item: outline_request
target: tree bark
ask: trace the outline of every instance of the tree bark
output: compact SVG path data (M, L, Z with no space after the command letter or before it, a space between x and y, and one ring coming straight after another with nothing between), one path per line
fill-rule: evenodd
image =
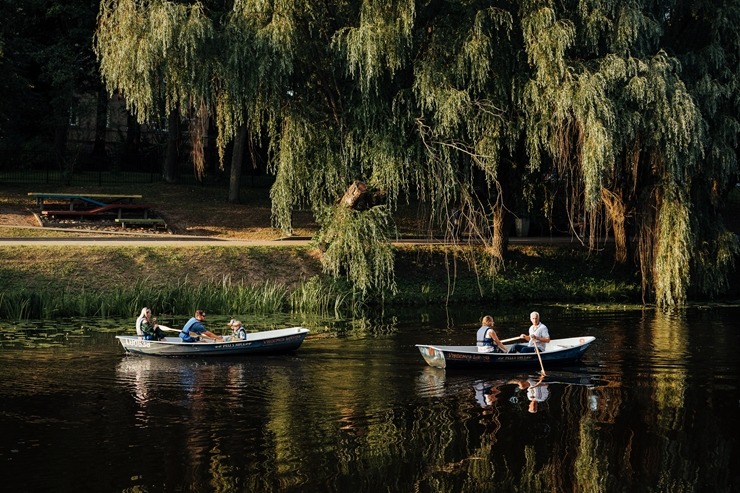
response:
M66 155L69 128L68 121L69 116L66 112L66 119L59 119L55 122L54 129L54 156L57 167L62 173L66 184L69 184L69 181L74 170L74 160L68 159Z
M500 261L503 262L508 245L508 235L505 226L506 211L501 200L500 200L493 206L492 233L492 247L491 254Z
M106 158L106 136L108 123L107 119L108 107L108 94L102 85L98 91L98 95L96 107L95 139L91 155L91 164L96 168L101 168Z
M179 140L179 111L173 111L168 118L168 127L167 150L163 166L163 178L168 183L173 183L177 181L177 171Z
M367 187L365 183L356 179L348 188L341 200L342 205L349 208L360 209L364 208L365 196L367 191Z
M232 203L240 203L240 189L242 169L248 133L246 124L242 124L237 133L234 143L231 164L228 202Z
M133 114L129 113L127 116L127 129L125 151L123 159L126 166L128 169L137 165L141 141L141 126Z

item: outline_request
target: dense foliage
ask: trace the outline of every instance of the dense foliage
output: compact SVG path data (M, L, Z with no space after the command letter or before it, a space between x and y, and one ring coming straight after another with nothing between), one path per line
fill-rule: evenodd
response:
M644 299L668 306L684 303L691 293L711 296L723 291L738 248L737 237L724 230L721 215L727 193L737 178L740 0L637 0L521 1L364 0L206 0L201 2L154 0L102 0L95 45L108 90L121 92L142 123L177 111L190 117L193 138L202 139L209 121L216 124L221 154L246 125L257 146L267 141L271 169L277 177L272 193L275 224L290 231L292 210L308 207L327 218L324 237L333 239L325 267L334 274L354 273L360 291L389 288L395 284L387 248L361 248L371 230L388 240L394 231L387 218L404 199L418 198L429 207L430 223L444 227L455 209L465 220L467 231L483 241L495 269L502 266L511 217L537 213L554 223L565 220L573 234L595 247L609 235L617 242L616 261L635 264L642 273ZM387 212L324 213L356 178L387 192ZM195 164L202 168L202 157L195 153Z

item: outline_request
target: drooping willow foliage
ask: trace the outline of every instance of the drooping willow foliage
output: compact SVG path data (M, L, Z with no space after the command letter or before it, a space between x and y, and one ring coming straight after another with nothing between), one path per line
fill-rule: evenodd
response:
M322 238L330 243L324 259L328 272L349 276L362 293L393 287L392 252L384 243L392 239L391 215L401 200L415 196L428 205L430 224L445 227L453 210L461 212L469 227L495 259L505 256L506 225L512 216L530 213L567 216L572 232L594 246L608 236L614 236L618 262L634 262L642 273L645 299L667 307L684 303L691 293L711 296L722 292L739 249L736 237L723 230L721 213L726 195L736 179L740 67L740 0L631 0L416 1L412 0L235 0L229 1L103 0L95 45L108 89L121 92L142 122L179 110L197 122L215 121L221 153L243 125L269 141L270 169L277 177L272 192L274 225L289 231L292 210L307 207L323 218ZM387 206L362 212L341 209L337 200L354 179L387 192Z
M326 209L324 214L320 214L318 219L323 229L316 240L328 246L323 259L324 269L335 276L344 275L349 283L357 287L357 291L364 295L376 292L382 294L385 289L395 290L395 280L393 276L394 257L390 242L393 238L392 216L386 206L373 207L364 212L341 206ZM387 277L378 279L378 273L384 273Z

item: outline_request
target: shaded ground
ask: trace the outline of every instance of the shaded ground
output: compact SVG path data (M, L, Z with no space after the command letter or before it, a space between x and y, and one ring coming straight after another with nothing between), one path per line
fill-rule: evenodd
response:
M244 189L242 204L228 204L226 190L209 187L195 187L157 183L137 185L134 193L143 195L142 202L155 204L155 213L166 220L170 234L201 236L219 238L252 239L274 239L282 237L284 233L272 227L268 189ZM121 187L68 187L57 185L32 185L21 188L17 186L0 186L0 226L22 226L39 227L41 221L33 214L38 211L35 201L26 194L31 190L53 193L132 193L132 184ZM56 220L43 218L43 225L48 227L118 232L122 231L121 226L112 221L102 221L98 219L74 220ZM310 236L317 227L309 212L298 212L293 215L294 227L293 235ZM156 233L155 229L148 227L139 228L127 227L124 231L133 232Z
M156 213L167 221L169 230L166 234L201 236L211 238L272 240L285 237L285 233L272 227L269 188L243 188L241 192L242 204L228 204L227 190L222 186L189 186L180 184L150 183L137 185L111 186L79 186L71 187L60 185L0 185L0 226L20 226L39 227L39 220L33 213L38 211L34 200L27 195L29 190L53 193L136 193L143 196L142 201L156 205ZM407 235L428 236L428 225L418 218L424 214L411 207L402 208L396 218L400 232ZM44 225L74 230L89 230L121 232L122 228L112 221L103 222L99 220L73 221L49 221ZM309 237L318 229L311 213L307 211L298 211L293 214L293 227L292 236ZM740 233L740 186L731 193L724 219L729 230ZM127 227L124 231L150 234L157 231L150 227L141 228Z

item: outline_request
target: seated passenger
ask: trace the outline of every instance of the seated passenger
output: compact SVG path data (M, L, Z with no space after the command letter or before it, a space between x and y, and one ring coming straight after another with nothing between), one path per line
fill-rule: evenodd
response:
M494 321L492 316L487 315L482 318L482 325L477 333L477 344L479 352L506 352L507 350L505 346L500 341L494 329Z
M243 326L241 321L232 319L229 324L231 328L233 333L233 337L235 337L241 340L247 340L247 334L246 330Z
M166 336L156 323L152 317L152 313L150 309L146 307L144 307L136 321L136 330L138 335L142 336L146 340L164 340Z

